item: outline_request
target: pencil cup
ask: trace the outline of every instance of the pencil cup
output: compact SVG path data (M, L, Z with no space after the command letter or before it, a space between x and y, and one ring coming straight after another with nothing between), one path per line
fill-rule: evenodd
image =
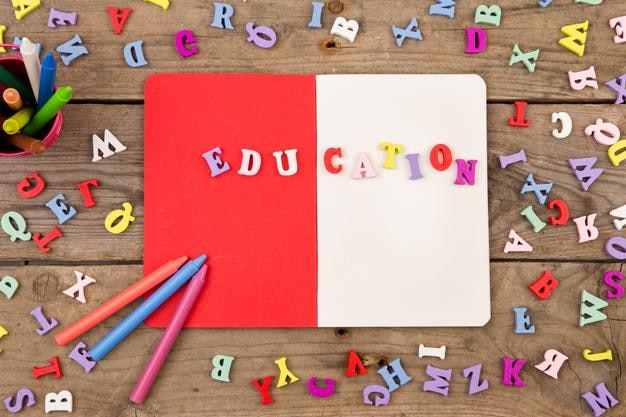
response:
M43 144L48 148L56 141L61 131L63 118L62 113L59 111L52 121L44 128L32 137L42 140ZM4 56L0 57L0 66L6 68L27 85L29 85L29 82L22 56L18 53L13 56ZM0 135L0 157L5 156L20 156L33 155L28 151L24 151L15 147ZM10 48L19 50L19 46L11 44L0 44L0 47Z

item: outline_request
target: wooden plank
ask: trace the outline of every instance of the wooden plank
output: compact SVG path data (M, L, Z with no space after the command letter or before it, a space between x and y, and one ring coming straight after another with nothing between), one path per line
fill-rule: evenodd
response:
M599 7L556 0L546 9L537 8L537 0L499 0L503 15L500 28L486 25L489 45L486 51L478 55L465 55L465 28L474 26L474 11L483 0L467 0L457 3L455 19L428 14L429 1L418 4L409 1L384 0L373 2L345 2L341 15L360 21L360 31L354 44L328 35L336 15L324 10L323 29L308 29L311 7L309 0L280 0L269 2L236 2L232 31L212 28L213 8L211 2L200 0L173 1L167 12L151 4L128 0L115 3L119 7L128 6L134 9L121 35L115 36L104 2L96 0L84 0L70 4L60 0L51 0L20 22L14 20L9 2L0 3L0 14L8 28L5 39L26 35L44 44L45 49L52 50L79 33L89 50L89 55L78 59L69 67L62 67L59 72L59 83L73 85L79 99L143 99L143 80L150 74L161 72L262 72L297 73L478 73L487 80L489 99L508 100L523 97L530 100L614 100L615 93L602 84L622 74L626 46L614 44L608 19L626 14L626 4L621 0L605 0ZM581 59L556 43L562 37L559 27L584 21L589 18L590 24L585 55ZM280 39L272 50L263 50L246 41L245 23L249 21L274 26ZM594 64L601 87L597 90L572 91L568 83L567 72L587 69ZM174 47L174 35L181 29L192 29L197 39L201 53L187 60L179 56ZM124 44L139 39L143 40L149 65L138 69L129 69L123 58ZM417 17L424 40L419 42L408 39L402 48L397 47L391 30L392 24L405 28L413 17ZM64 10L71 9L79 13L78 26L47 29L48 7ZM509 59L517 42L525 53L538 48L541 52L535 73L529 73L520 63L508 68Z
M35 335L36 322L27 313L37 306L44 305L44 311L66 325L134 281L141 273L140 266L32 266L9 268L3 271L19 279L22 285L12 300L0 299L0 321L11 333L0 340L3 376L0 380L0 393L4 398L24 386L32 387L41 403L46 392L69 389L75 397L75 411L78 415L109 416L290 416L416 415L503 416L588 416L590 412L580 395L602 381L619 400L626 398L625 377L622 373L620 340L625 336L626 305L620 300L611 300L605 311L610 319L578 328L580 293L582 288L601 296L606 289L601 280L604 271L624 268L620 264L530 263L506 263L492 264L492 320L485 328L381 329L230 329L195 329L183 331L147 402L136 408L129 404L128 395L160 333L157 329L140 328L118 347L89 374L66 357L72 347L59 348L54 342L51 333L42 337ZM383 383L376 372L378 360L391 360L400 357L406 372L414 379L393 394L390 406L376 408L363 406L361 392L366 385ZM273 360L287 355L289 368L300 378L300 382L280 389L271 388L275 403L267 407L260 406L260 397L249 383L254 378L278 374ZM422 392L426 364L454 369L449 398ZM527 385L523 389L501 385L501 356L523 358L528 361L521 374ZM537 300L526 287L545 269L550 269L561 281L549 301ZM552 347L570 357L555 381L533 367L542 361L544 351ZM483 363L483 377L489 380L490 390L473 396L467 395L467 381L462 376L462 369L478 363ZM216 353L236 356L229 384L210 380L211 359ZM88 304L83 305L60 292L75 282L74 269L96 278L97 282L86 288ZM368 374L350 379L344 377L347 351L354 347L371 362ZM312 376L336 379L336 394L326 399L312 398L306 390L306 381ZM43 365L54 354L61 358L64 377L56 382L48 375L33 383L30 367ZM515 335L512 307L526 306L537 334ZM417 348L420 343L430 346L448 345L445 361L434 358L417 358ZM597 351L613 349L614 361L593 363L583 360L580 352L585 348ZM87 344L93 344L130 309L123 312L83 337ZM21 414L25 417L42 414L41 404Z
M615 105L531 105L527 110L532 125L528 128L509 127L505 122L513 110L513 105L489 105L489 165L491 258L496 259L539 259L610 260L604 249L607 238L621 234L614 226L609 211L626 203L626 189L623 181L626 167L612 167L606 155L606 148L584 135L584 127L601 117L624 127L625 117ZM143 174L142 105L72 105L67 109L62 137L46 154L38 158L4 158L0 167L0 204L4 212L15 209L24 215L32 232L48 233L57 222L54 216L44 205L57 193L64 193L68 201L80 211L76 216L61 227L64 237L51 244L53 251L43 254L32 241L11 243L5 236L0 241L0 260L37 259L47 261L110 260L141 261L143 246ZM572 218L597 213L596 223L601 235L596 241L579 244L577 230L573 222L561 227L548 227L535 236L530 225L518 212L530 204L545 222L554 213L539 204L532 193L520 195L520 189L528 173L533 173L538 182L555 182L549 198L561 198L569 204ZM568 158L598 156L598 166L606 170L587 193L582 190L568 163ZM96 163L91 163L92 153L91 136L95 133L102 135L105 128L109 128L128 147L126 151ZM110 235L102 224L107 213L121 206L125 200L134 203L135 222L122 235ZM48 187L39 197L22 201L15 191L15 184L37 169L48 183ZM560 140L552 137L551 113L566 110L574 119L574 130L570 138ZM535 247L532 253L504 255L503 250L511 227ZM84 209L81 194L74 184L90 178L97 178L102 185L94 191L97 207ZM504 170L499 167L499 155L517 152L521 148L525 149L528 162L513 165Z

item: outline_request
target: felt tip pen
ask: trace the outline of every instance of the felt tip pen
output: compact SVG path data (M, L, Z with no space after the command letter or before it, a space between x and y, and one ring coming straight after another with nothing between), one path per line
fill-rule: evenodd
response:
M41 130L49 121L53 119L56 115L70 100L73 94L73 89L70 87L60 87L35 115L32 119L24 128L22 133L26 135L32 136Z
M23 102L19 93L15 88L9 88L3 91L3 99L10 109L14 111L19 111L23 106Z
M42 61L41 66L41 76L39 86L39 93L37 99L38 100L37 109L41 109L46 102L51 98L54 93L54 88L56 76L57 65L54 56L51 52L48 52Z

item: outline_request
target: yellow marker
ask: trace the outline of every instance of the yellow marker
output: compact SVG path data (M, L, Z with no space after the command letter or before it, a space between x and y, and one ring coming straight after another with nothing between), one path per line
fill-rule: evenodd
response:
M384 142L386 143L381 143L380 148L382 150L386 150L386 157L384 162L383 167L389 169L395 169L396 165L395 164L395 154L404 152L404 146L399 144L388 143Z
M585 44L587 35L588 21L583 22L561 27L561 32L567 36L559 40L559 44L580 57L584 56Z
M12 135L18 133L31 119L35 111L33 107L28 107L19 111L9 118L4 121L3 126L3 130L8 134Z
M626 139L622 139L609 147L608 150L608 155L609 159L613 165L617 167L622 162L626 159Z
M17 20L21 20L28 14L34 10L41 6L40 0L12 0L12 5L14 9L15 15Z
M106 216L105 221L105 227L107 231L113 234L119 234L125 231L129 226L135 219L132 215L133 205L129 202L122 203L123 209L117 209L112 211Z
M0 326L0 339L5 336L9 334L7 330L1 325ZM0 349L0 353L1 352L4 350Z
M144 0L144 2L146 2L154 4L158 6L159 6L165 10L168 10L170 4L169 0Z
M278 366L280 373L276 387L279 388L291 383L295 382L299 380L287 367L286 362L287 357L283 357L273 361Z
M0 44L4 44L4 33L6 32L7 28L5 25L0 25ZM1 54L6 53L6 49L4 47L0 47L0 52Z
M596 362L594 361L612 360L612 351L609 349L603 352L593 354L590 349L584 349L582 353L585 360Z

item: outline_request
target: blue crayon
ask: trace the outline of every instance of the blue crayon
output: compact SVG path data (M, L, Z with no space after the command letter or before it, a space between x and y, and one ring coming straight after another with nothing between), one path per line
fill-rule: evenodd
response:
M54 56L51 52L48 52L42 61L41 66L41 74L37 109L39 110L50 98L54 93L54 89L57 65Z
M89 350L89 356L94 360L99 361L103 358L129 334L137 327L161 305L188 281L189 281L204 263L207 256L203 254L198 257L188 262L184 265L135 310L107 334Z

